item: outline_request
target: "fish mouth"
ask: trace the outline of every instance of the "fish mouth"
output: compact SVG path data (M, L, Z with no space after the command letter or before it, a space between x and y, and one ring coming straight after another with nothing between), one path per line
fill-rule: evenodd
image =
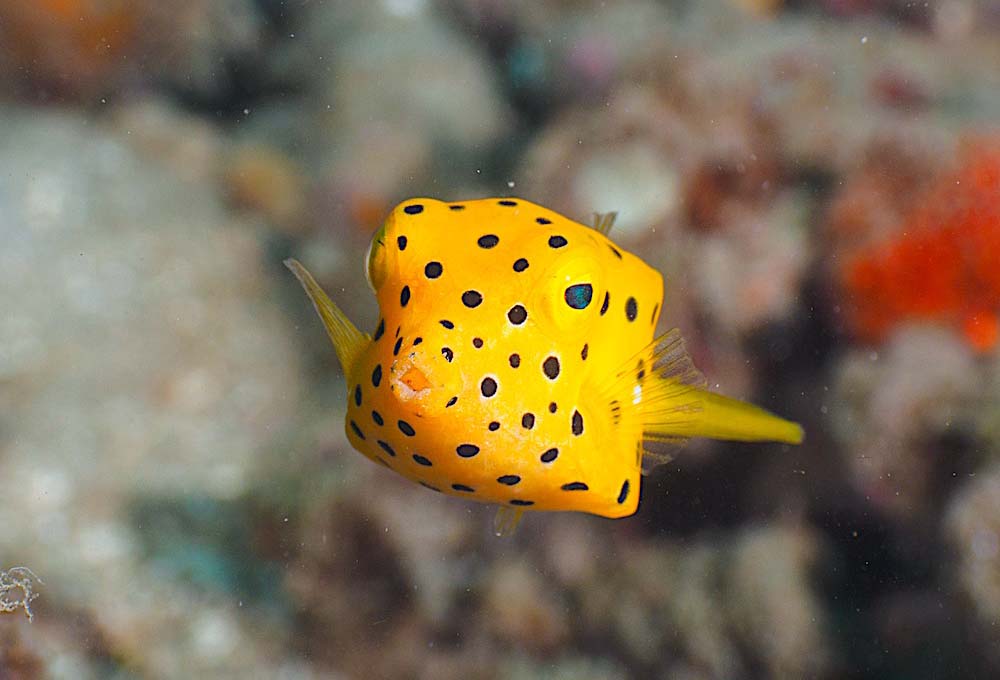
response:
M390 387L395 399L410 412L418 416L431 415L444 410L447 401L452 395L443 379L448 372L444 366L438 366L439 360L425 352L411 352L393 360L390 366Z
M397 387L398 393L402 399L407 400L416 398L430 390L431 384L425 373L418 367L414 365L410 365L405 367L397 366L398 376L394 381Z

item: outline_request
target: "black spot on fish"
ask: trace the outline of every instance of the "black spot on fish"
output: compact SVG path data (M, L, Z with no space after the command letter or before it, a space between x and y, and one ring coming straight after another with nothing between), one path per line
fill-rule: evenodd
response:
M408 241L406 236L401 235L397 239L397 244L400 251L404 251L406 249Z
M521 359L518 353L512 353L509 358L509 363L512 368L519 368Z
M427 279L435 279L441 276L443 272L443 267L441 263L433 260L425 265L424 272Z
M446 408L448 408L454 405L458 401L458 397L456 396L452 396L446 404Z
M449 205L449 209L453 211L460 211L465 209L465 206L461 204L457 204L453 205Z
M498 386L496 380L490 377L482 379L481 386L481 392L484 397L493 397L496 393Z
M459 456L465 458L470 458L476 456L480 452L480 448L476 445L465 443L467 444L462 444L457 447L456 451Z
M550 448L540 455L540 459L542 462L547 463L554 461L558 457L559 453L558 448Z
M355 386L354 395L354 399L356 406L360 406L362 402L362 392L360 384Z
M637 316L638 312L637 306L637 302L634 297L629 297L626 303L625 311L627 319L631 322L635 320Z
M409 286L405 285L404 286L401 291L400 296L400 303L401 307L406 307L410 300L411 294Z
M630 485L628 480L624 481L617 499L617 504L624 504L628 496L629 492Z
M396 457L396 453L392 447L387 443L381 440L377 440L377 444L389 455L392 457Z
M445 328L451 330L449 329L454 329L454 325L451 321L447 320L440 320L439 323Z
M399 420L397 423L398 427L403 434L410 437L415 436L415 431L410 424L403 420Z
M512 207L517 205L517 202L512 200L501 200L497 202L499 205L507 207Z
M584 429L583 418L579 411L575 410L572 417L572 431L574 435L578 436L582 434Z
M523 415L521 421L522 427L529 430L533 428L535 421L535 415L529 412L524 414Z
M585 361L588 357L589 351L589 344L585 343L581 351L581 359Z
M412 457L415 462L420 465L428 467L432 466L432 462L424 456L419 454L413 454Z
M474 290L468 290L462 294L462 301L465 306L469 308L474 308L479 306L483 300L482 294Z
M600 310L600 315L603 316L607 311L609 307L610 300L610 296L609 292L606 292L602 306Z
M403 337L399 337L396 342L393 349L393 355L396 356L398 355L401 348L403 341Z
M379 426L384 426L384 420L379 412L373 410L371 415L374 422Z
M560 365L558 359L554 356L548 356L543 363L543 371L547 378L553 380L558 377L560 370Z
M475 348L480 349L478 348L482 348L483 344L484 344L482 339L478 337L474 337L472 342Z
M623 259L623 255L622 254L615 246L611 245L609 245L609 247L614 254L618 259Z
M493 421L488 424L488 429L491 431L495 431L499 429L501 424L497 421Z
M524 271L529 267L529 263L527 259L523 258L520 258L514 262L513 266L513 270L519 273Z
M516 499L512 499L510 502L511 505L520 506L530 506L534 504L534 502L530 500Z
M561 248L567 245L567 240L563 236L557 235L553 235L548 240L548 244L551 248L556 249Z
M419 336L415 338L413 342L413 346L417 346L423 342L423 338Z
M655 303L653 310L650 323L655 324L657 319L657 315L659 310L659 303L657 303L656 305Z
M549 413L553 413L553 414L557 412L558 407L556 402L551 402L548 406Z
M377 388L380 384L382 377L382 368L380 364L374 368L371 379L373 386Z
M490 249L498 245L499 241L499 237L493 234L489 234L480 237L477 241L477 243L481 248L486 249Z
M551 220L548 219L543 217L538 217L537 219L536 217L536 222L541 225L546 225L551 224Z
M357 423L353 420L350 421L350 426L352 430L356 436L363 440L366 438Z
M521 477L517 475L504 475L497 478L497 482L501 484L512 486L517 484L521 481Z
M474 493L475 489L469 486L462 484L452 484L451 487L453 490L468 493Z
M378 341L383 335L385 330L385 323L384 319L380 319L380 321L373 338L374 341Z
M561 489L565 491L585 491L590 489L586 483L577 481L578 482L573 482L562 485Z
M420 213L424 210L424 206L420 204L412 204L404 207L404 213L411 215L415 215Z
M510 322L515 325L520 325L524 323L527 317L527 313L525 309L522 305L519 304L514 306L508 311L507 316Z
M453 360L454 354L451 349L447 347L443 347L441 352L444 357L449 363Z
M424 487L433 491L439 492L440 494L440 489L423 481L420 481L419 484Z

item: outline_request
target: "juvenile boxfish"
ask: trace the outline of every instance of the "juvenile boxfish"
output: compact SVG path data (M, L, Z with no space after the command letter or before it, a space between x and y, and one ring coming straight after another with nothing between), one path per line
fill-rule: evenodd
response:
M704 378L692 364L677 329L653 338L663 300L662 275L606 237L615 215L598 215L590 228L526 200L493 198L448 203L419 197L398 205L374 236L367 257L367 274L381 313L373 336L359 331L296 260L285 261L308 293L333 343L349 387L346 432L351 445L367 457L432 490L498 505L497 532L513 529L523 510L580 511L616 519L633 514L637 508L642 471L666 457L643 450L643 441L682 442L689 437L801 443L802 428L754 406L707 391Z

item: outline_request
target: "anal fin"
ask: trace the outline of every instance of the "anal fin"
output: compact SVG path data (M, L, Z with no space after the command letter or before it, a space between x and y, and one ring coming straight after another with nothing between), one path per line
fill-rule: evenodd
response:
M498 537L509 537L514 533L524 513L524 509L505 506L498 506L494 521L494 534Z
M656 467L668 463L675 457L670 454L658 451L651 451L647 449L643 449L640 463L641 469L641 474L646 475L650 474ZM682 447L687 440L679 440L676 445L678 448Z

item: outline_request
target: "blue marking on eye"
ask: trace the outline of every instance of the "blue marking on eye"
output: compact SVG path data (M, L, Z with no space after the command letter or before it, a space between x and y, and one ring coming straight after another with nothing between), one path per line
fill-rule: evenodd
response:
M590 304L593 293L593 289L591 284L576 284L568 287L565 291L564 297L567 304L574 309L584 309Z

